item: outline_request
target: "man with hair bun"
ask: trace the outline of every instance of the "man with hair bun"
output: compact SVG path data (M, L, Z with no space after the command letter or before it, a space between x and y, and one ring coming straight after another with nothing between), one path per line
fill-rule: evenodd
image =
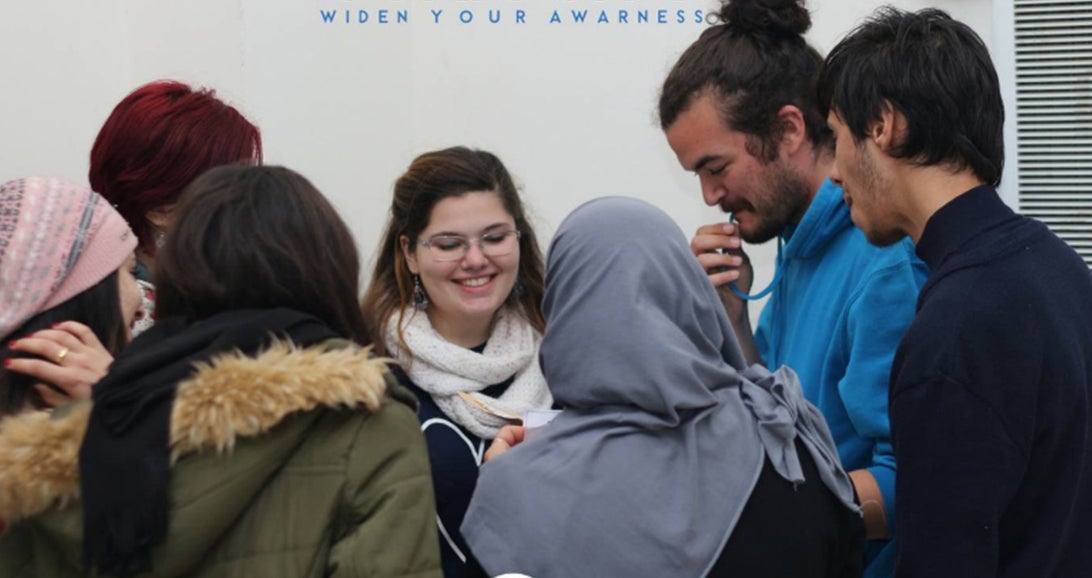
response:
M927 273L908 241L885 248L873 247L853 224L841 189L828 179L834 164L834 139L816 99L814 83L823 58L801 36L811 27L810 15L801 0L736 0L723 3L717 24L707 29L681 56L664 82L659 104L661 126L682 167L698 175L704 200L735 219L700 227L690 247L716 287L749 360L773 369L786 364L799 374L806 397L820 409L829 424L845 469L849 472L864 514L868 538L865 575L871 578L891 576L894 567L895 465L888 416L888 385L892 356L914 313L914 302ZM746 304L753 273L741 242L758 243L778 239L777 266L766 306L753 333Z
M932 271L917 303L917 313L897 351L891 375L892 439L898 462L896 576L903 578L948 576L1077 578L1092 575L1092 292L1092 275L1081 257L1041 223L1015 213L997 195L1004 159L1004 109L998 78L985 45L971 28L936 9L910 13L887 7L841 41L828 55L819 82L819 99L837 138L834 178L845 190L855 224L877 245L912 242Z

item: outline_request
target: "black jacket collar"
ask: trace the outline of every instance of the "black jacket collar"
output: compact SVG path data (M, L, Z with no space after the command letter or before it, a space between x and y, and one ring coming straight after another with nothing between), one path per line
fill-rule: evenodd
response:
M934 271L938 270L948 257L971 239L1013 217L1015 213L1002 201L994 188L988 185L981 185L960 195L939 209L928 221L916 247L917 255Z

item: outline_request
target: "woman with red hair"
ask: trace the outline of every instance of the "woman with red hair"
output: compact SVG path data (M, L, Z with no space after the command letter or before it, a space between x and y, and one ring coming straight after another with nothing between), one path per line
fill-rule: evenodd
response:
M219 99L212 89L195 89L181 82L164 80L140 86L116 105L96 137L90 156L89 181L92 189L108 201L127 222L138 240L136 276L142 291L142 304L132 327L134 337L151 326L155 295L150 273L166 229L170 226L174 207L183 189L203 173L217 166L241 163L260 164L262 159L261 132L235 108ZM78 352L74 348L84 326L73 321L58 327L72 335L60 335L56 332L40 332L33 337L55 341L58 347L65 347L82 358L94 360L96 367L108 367L114 357L104 347L81 344ZM82 398L92 382L72 378L71 383L59 384L68 398ZM56 368L37 366L17 369L35 379L47 382Z
M171 213L182 190L205 171L218 166L243 162L260 164L262 156L261 132L235 108L218 99L212 89L195 89L177 81L157 81L140 87L128 95L115 107L98 134L90 155L89 181L92 188L115 206L138 237L138 278L147 284L151 283L149 272L153 266L157 250L171 221ZM139 332L150 324L150 309L135 329ZM145 285L148 298L155 299L150 285Z

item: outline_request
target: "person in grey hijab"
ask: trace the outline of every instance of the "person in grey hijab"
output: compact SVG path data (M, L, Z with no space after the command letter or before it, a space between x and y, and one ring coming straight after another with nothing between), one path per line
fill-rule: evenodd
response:
M828 427L819 412L803 398L796 376L788 367L772 372L758 365L747 368L734 333L712 285L691 254L683 233L661 210L636 199L613 197L588 201L562 223L549 249L544 305L547 327L541 347L541 366L562 413L532 437L484 465L461 532L488 574L520 573L536 578L699 578L725 576L770 577L844 577L861 575L864 532L850 481L841 466Z

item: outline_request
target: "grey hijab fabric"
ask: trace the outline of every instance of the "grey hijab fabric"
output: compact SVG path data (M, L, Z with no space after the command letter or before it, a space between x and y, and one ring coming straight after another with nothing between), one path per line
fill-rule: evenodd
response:
M756 483L766 456L784 478L797 483L824 483L853 510L853 492L821 415L802 398L795 375L784 367L773 374L758 365L747 369L738 343L713 287L689 250L686 238L665 213L642 201L616 197L593 200L577 209L560 226L549 251L544 305L547 327L541 347L541 365L555 398L566 410L534 437L481 467L478 485L461 529L475 556L489 574L522 573L537 578L609 577L700 578L708 573L730 535ZM793 442L800 435L818 465L822 480L804 480Z

